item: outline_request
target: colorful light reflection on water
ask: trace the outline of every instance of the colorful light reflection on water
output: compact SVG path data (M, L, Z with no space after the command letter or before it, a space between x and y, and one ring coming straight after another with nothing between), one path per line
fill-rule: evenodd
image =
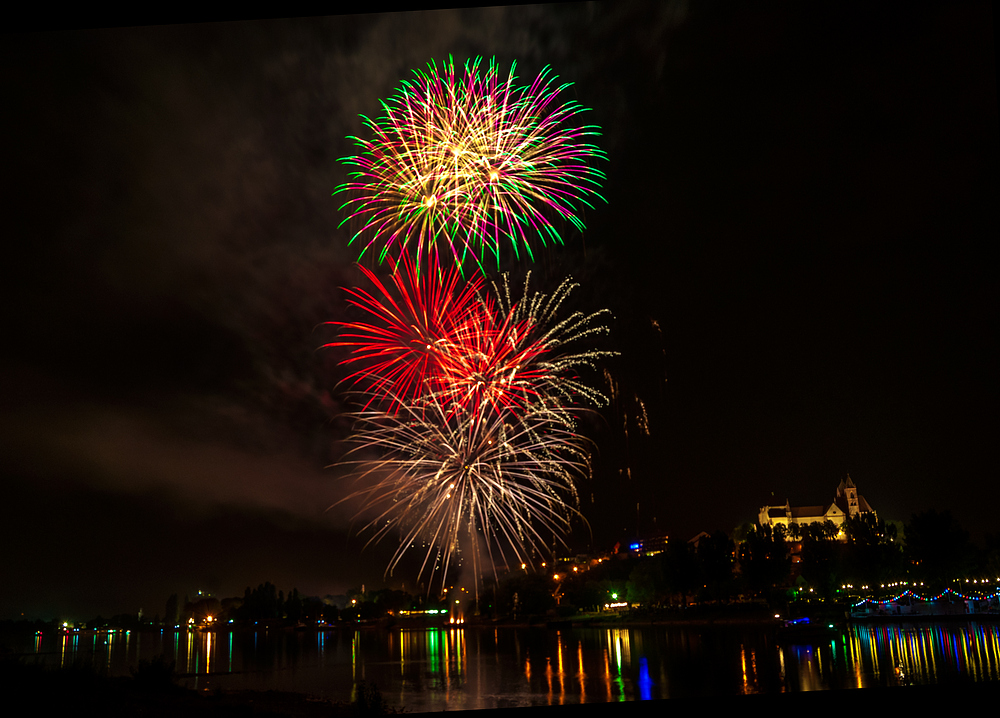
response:
M772 633L762 630L731 628L666 627L569 629L456 627L382 630L370 629L297 632L283 629L237 632L138 632L47 634L33 637L25 652L50 665L87 663L112 675L127 675L140 661L162 654L175 663L182 683L196 689L270 689L309 693L333 700L354 701L360 681L376 684L389 704L420 711L638 700L690 696L728 695L1000 680L1000 625L969 623L858 625L828 640L793 643L777 641Z

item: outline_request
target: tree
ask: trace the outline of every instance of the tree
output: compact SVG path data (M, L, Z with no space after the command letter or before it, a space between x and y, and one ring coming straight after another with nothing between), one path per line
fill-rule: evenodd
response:
M839 527L831 520L827 519L821 525L821 533L824 539L829 540L835 540L840 531Z
M985 538L985 548L980 554L977 569L981 576L982 575L993 577L1000 576L1000 533L986 533Z
M934 590L940 590L955 579L963 577L971 567L972 552L968 533L958 524L949 511L928 510L920 514L914 514L904 528L907 558L910 562L912 571L916 578L930 584Z
M515 614L520 617L528 617L534 615L544 615L548 609L555 606L555 600L552 595L553 583L549 577L543 574L514 574L502 582L499 588L497 599L498 607L501 613L508 615Z
M741 543L745 541L747 536L752 532L756 530L756 524L749 521L745 521L733 529L733 540L737 543Z
M579 574L571 574L567 576L567 580L563 583L563 600L572 605L588 611L598 610L607 601L600 582L597 577L598 571L593 569Z
M185 616L192 618L198 623L203 622L209 615L217 619L221 613L221 605L218 599L211 597L204 597L196 602L185 604L184 611Z
M769 525L755 527L746 534L746 538L739 546L739 562L742 575L749 591L755 594L765 593L786 579L790 571L791 561L787 554L785 541L774 537Z
M877 518L876 514L869 512L862 512L849 517L845 522L844 526L849 544L863 546L876 546L888 539L895 539L896 529L892 524L887 525L885 521Z
M663 558L663 571L667 590L674 594L680 594L682 606L686 606L688 596L695 593L700 586L698 564L693 547L688 542L678 541L668 542L666 551L662 554Z
M413 601L413 596L404 591L390 588L384 588L370 595L372 600L386 612L398 613L398 611L410 608Z
M801 556L802 560L800 572L802 577L818 595L824 598L832 598L838 584L838 564L840 544L827 538L828 533L821 528L819 532L811 532L809 536L803 540Z
M295 622L299 622L302 618L303 614L303 600L297 589L293 587L293 589L288 598L285 605L285 612L288 619Z
M702 538L699 542L696 553L698 568L699 581L703 588L703 596L710 600L722 600L730 598L734 591L734 543L722 530L717 530L709 537Z
M638 561L630 573L626 586L626 600L630 603L636 603L647 606L656 602L664 591L665 583L661 562L650 559Z
M850 517L845 521L844 528L848 538L846 557L844 564L844 579L855 585L875 585L885 583L903 575L902 555L896 539L897 530L895 525L878 518L873 513L863 512Z
M167 625L176 625L179 621L179 613L178 596L175 592L167 599L164 620Z
M268 581L252 590L248 586L245 590L243 604L237 611L238 617L243 620L268 620L282 617L283 606L276 587Z

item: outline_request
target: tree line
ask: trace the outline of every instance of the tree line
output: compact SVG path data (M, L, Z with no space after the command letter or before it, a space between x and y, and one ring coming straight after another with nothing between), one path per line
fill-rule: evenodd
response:
M948 511L929 510L915 515L902 525L884 521L870 512L848 517L843 526L845 541L838 541L839 528L829 523L798 527L749 527L738 554L739 568L751 590L758 594L786 585L794 578L821 597L830 598L845 586L879 592L883 586L902 583L923 585L923 593L939 593L959 580L988 578L995 581L1000 575L1000 534L987 534L984 547L973 546L967 532ZM794 544L798 553L793 553L789 544Z
M988 578L995 585L1000 573L1000 534L987 534L985 548L972 545L966 532L948 511L929 511L914 515L906 524L887 522L868 512L849 517L842 528L830 522L775 527L744 524L729 534L720 530L696 542L670 541L664 551L654 556L618 555L583 572L569 572L564 576L514 575L487 589L487 598L494 616L535 615L554 612L569 617L580 611L598 611L607 604L625 602L651 609L684 608L694 604L728 604L763 600L774 606L785 604L792 588L826 600L845 595L845 585L859 592L863 586L876 594L899 593L898 582L923 583L922 594L939 593L957 580Z
M868 512L848 518L842 529L831 522L773 527L744 524L730 533L718 530L694 543L674 540L657 556L617 555L574 573L570 565L558 576L516 571L484 586L477 601L468 597L459 608L463 615L502 619L558 614L567 617L582 611L598 611L612 603L627 603L653 609L684 608L692 604L728 604L757 600L782 604L789 589L797 587L823 599L836 598L844 586L873 589L903 581L923 584L922 593L937 594L958 579L1000 579L1000 533L987 534L985 547L973 546L967 533L948 511L928 511L913 515L905 524L887 522ZM143 625L182 625L191 619L200 625L211 615L216 622L278 622L295 623L380 620L398 614L400 610L447 609L444 597L417 596L390 588L366 592L361 588L350 589L346 595L321 597L303 595L296 587L287 593L266 581L255 588L247 586L242 597L183 599L174 594L167 599L162 620L132 614L88 620L87 627L139 628Z

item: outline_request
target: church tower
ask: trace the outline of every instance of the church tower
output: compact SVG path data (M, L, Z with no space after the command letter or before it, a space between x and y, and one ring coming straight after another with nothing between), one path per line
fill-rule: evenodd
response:
M847 512L848 516L856 516L859 512L859 506L857 490L856 486L848 474L846 480L842 480L837 490L837 496L843 498L846 503Z

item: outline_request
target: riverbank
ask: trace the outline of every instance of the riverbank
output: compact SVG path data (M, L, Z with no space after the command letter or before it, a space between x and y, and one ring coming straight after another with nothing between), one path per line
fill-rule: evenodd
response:
M437 627L449 628L453 627L534 628L643 628L661 625L750 625L754 626L771 625L776 623L774 611L761 604L733 604L722 606L695 606L683 609L659 611L606 612L582 613L561 617L553 615L495 619L479 617L470 618L460 624L452 624L446 621L420 618L396 619L370 624L400 628Z

